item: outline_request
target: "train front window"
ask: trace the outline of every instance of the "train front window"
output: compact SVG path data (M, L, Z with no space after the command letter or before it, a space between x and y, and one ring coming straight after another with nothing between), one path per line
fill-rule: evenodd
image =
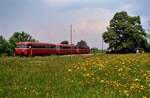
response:
M29 45L23 44L17 44L16 48L29 48Z

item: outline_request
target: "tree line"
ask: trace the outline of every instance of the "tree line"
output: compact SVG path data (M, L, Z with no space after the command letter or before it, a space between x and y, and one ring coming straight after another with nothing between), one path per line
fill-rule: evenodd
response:
M14 51L15 51L16 43L17 42L39 42L39 41L33 38L32 37L32 36L25 32L15 32L7 41L1 34L0 37L0 57L2 54L6 55L10 55L8 56L13 55ZM88 46L86 41L81 40L81 41L78 42L76 46L81 47L90 47ZM63 41L59 44L69 44L69 42L67 41Z
M83 40L82 40L78 42L77 42L76 46L80 48L81 47L89 47L87 44L87 42ZM69 45L69 41L65 40L66 41L63 41L59 44L64 44Z

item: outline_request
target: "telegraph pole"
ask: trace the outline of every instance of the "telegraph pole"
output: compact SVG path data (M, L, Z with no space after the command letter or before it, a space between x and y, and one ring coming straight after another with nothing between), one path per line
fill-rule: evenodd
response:
M103 36L102 38L102 54L103 52Z
M70 43L72 46L72 35L73 31L72 24L70 26Z
M70 28L70 39L71 51L71 56L72 54L72 38L73 28L71 23Z

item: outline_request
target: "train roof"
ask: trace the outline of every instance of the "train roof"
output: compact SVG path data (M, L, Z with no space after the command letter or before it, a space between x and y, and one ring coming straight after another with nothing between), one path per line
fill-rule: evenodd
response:
M46 45L50 45L63 46L76 46L74 45L61 44L53 44L49 43L37 42L16 42L16 44L35 44Z
M56 45L54 44L49 43L37 42L16 42L16 44L38 44L43 45L41 44L48 45Z
M58 46L74 46L76 45L64 44L55 44Z

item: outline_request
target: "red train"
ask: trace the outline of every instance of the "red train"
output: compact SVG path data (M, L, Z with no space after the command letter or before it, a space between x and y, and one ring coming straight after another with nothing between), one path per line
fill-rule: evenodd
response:
M37 55L45 55L56 54L60 54L64 55L69 54L86 54L90 53L90 48L88 47L80 47L73 45L56 44L43 43L35 42L34 42L17 42L16 45L15 51L15 55L22 55L27 56L32 55L30 56Z

